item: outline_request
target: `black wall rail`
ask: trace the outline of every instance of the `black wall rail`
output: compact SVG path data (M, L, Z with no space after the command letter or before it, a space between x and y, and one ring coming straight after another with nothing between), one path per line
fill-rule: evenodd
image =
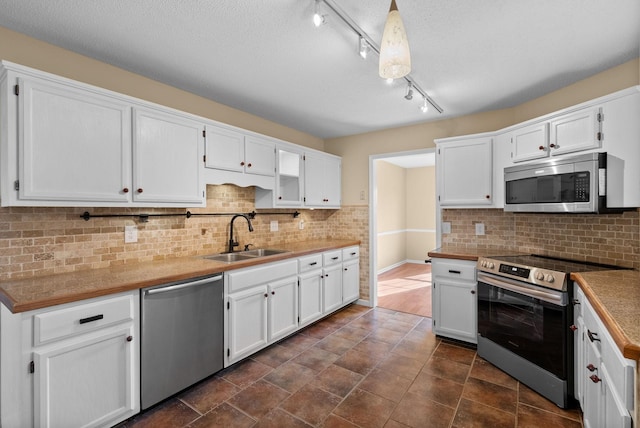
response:
M188 210L186 213L164 214L147 214L143 213L137 214L91 214L86 210L80 217L86 221L88 221L92 218L124 217L131 217L138 218L139 221L144 223L149 221L150 217L184 217L189 218L193 216L232 216L238 213L192 213ZM278 212L259 212L253 211L246 214L250 219L254 219L258 215L285 215L292 216L296 218L301 214L297 211L292 213Z

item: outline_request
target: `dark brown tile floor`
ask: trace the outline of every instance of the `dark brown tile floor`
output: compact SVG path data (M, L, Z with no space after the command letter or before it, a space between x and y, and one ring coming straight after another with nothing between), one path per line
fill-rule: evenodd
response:
M165 427L476 427L582 427L580 410L564 411L477 356L474 350L441 340L431 332L431 319L385 309L353 305L232 367L226 369L153 408L119 425L120 428Z

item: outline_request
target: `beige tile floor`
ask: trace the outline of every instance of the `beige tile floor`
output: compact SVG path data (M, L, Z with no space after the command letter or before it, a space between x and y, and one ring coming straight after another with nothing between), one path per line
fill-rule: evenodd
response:
M442 340L431 333L431 319L386 309L353 305L238 364L226 369L151 409L123 423L118 427L369 427L511 427L582 427L579 409L563 410L477 356L475 350Z

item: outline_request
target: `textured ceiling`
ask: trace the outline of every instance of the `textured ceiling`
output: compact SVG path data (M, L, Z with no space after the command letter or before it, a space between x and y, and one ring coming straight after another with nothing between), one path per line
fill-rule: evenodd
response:
M636 0L444 0L397 0L412 51L413 78L445 111L421 113L419 96L406 102L404 83L387 84L377 76L377 55L363 61L357 54L357 36L324 6L328 24L316 29L311 22L315 1L309 0L0 0L0 25L28 35L325 139L514 106L640 56L640 1ZM390 0L326 0L337 4L374 40L380 40Z

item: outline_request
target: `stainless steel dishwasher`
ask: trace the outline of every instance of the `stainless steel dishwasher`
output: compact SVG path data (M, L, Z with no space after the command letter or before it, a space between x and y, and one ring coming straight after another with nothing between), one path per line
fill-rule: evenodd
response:
M222 274L184 282L167 284L141 289L141 408L145 409L176 393L223 368L223 277Z

